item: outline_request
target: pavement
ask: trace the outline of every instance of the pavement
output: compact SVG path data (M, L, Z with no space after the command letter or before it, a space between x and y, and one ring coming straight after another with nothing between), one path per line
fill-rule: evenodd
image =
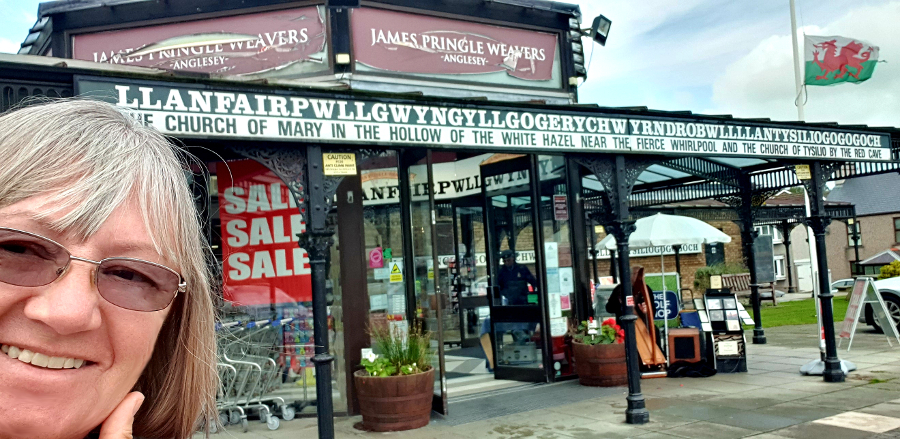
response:
M824 383L821 376L801 376L798 371L801 365L819 357L815 325L766 328L768 343L764 345L748 345L748 373L720 373L710 378L669 378L642 380L641 384L651 421L643 426L624 423L627 388L603 389L587 390L573 381L503 390L503 395L511 409L497 417L454 417L462 404L477 404L471 396L459 401L451 400L449 417L434 415L430 425L414 431L386 433L367 433L354 428L360 417L335 418L336 438L496 439L679 438L704 438L815 439L900 438L900 346L890 347L884 336L860 325L851 350L839 349L840 358L855 362L859 369L850 373L845 383ZM262 438L313 438L318 436L314 417L283 421L279 430L269 431L264 424L252 420L248 434L232 427L211 437ZM590 392L577 402L550 397L533 397L536 388L546 395ZM522 404L522 395L528 395L529 404ZM497 401L498 396L487 396Z

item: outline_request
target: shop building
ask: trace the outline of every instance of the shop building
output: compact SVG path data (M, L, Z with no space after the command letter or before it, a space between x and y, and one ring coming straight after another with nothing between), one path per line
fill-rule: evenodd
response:
M403 328L414 320L436 335L435 411L446 414L456 378L486 372L456 369L487 334L495 368L487 379L505 383L559 381L575 376L565 336L568 325L595 315L591 284L598 282L590 254L599 226L618 237L618 254L629 254L630 223L667 205L714 198L731 208L702 218L725 223L742 238L738 249L752 266L755 222L780 218L807 219L796 210L762 211L759 203L786 187L807 184L811 192L820 194L826 180L897 171L900 134L897 130L752 120L674 112L577 105L577 85L585 73L579 7L544 0L368 1L353 9L328 3L272 1L199 1L191 2L54 2L41 5L39 20L17 56L0 55L0 80L4 109L27 95L84 95L111 101L184 144L205 163L193 170L196 196L209 222L208 233L221 265L223 330L256 321L290 321L257 338L275 348L271 355L289 383L283 395L307 403L320 414L359 412L351 377L370 342L366 329L374 324ZM626 319L630 374L627 421L646 422L633 329ZM534 276L512 287L500 275L507 251ZM829 216L842 215L814 202L810 224L822 235ZM619 258L618 273L630 273L629 257ZM766 341L759 318L753 341ZM825 380L840 380L832 367ZM830 343L828 359L837 359Z

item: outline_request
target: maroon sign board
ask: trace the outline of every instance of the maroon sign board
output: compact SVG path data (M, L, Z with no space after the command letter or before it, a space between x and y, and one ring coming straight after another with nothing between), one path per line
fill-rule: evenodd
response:
M554 215L554 219L557 221L567 221L569 216L568 214L567 201L567 195L553 195Z
M351 20L353 48L356 63L377 71L433 75L459 75L464 80L494 82L489 75L500 72L521 82L549 83L558 72L556 34L504 27L370 8L353 9Z
M158 68L162 69L247 76L253 78L273 78L288 79L329 68L326 45L325 10L321 7L312 6L300 8L159 25L75 35L72 42L73 58L95 62Z

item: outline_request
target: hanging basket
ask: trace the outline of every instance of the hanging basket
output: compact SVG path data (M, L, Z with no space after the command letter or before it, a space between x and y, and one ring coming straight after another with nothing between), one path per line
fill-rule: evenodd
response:
M354 373L354 380L362 416L362 429L369 431L382 432L410 430L426 426L430 420L434 390L434 368L426 372L416 374L386 377L370 377L364 369Z
M573 340L575 367L576 372L582 385L608 387L627 385L627 367L624 343L587 345Z

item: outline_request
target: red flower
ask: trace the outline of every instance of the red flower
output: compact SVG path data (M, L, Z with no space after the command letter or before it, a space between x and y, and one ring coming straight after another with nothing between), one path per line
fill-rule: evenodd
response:
M601 325L610 326L616 326L616 322L614 318L609 318L601 323L603 324Z

